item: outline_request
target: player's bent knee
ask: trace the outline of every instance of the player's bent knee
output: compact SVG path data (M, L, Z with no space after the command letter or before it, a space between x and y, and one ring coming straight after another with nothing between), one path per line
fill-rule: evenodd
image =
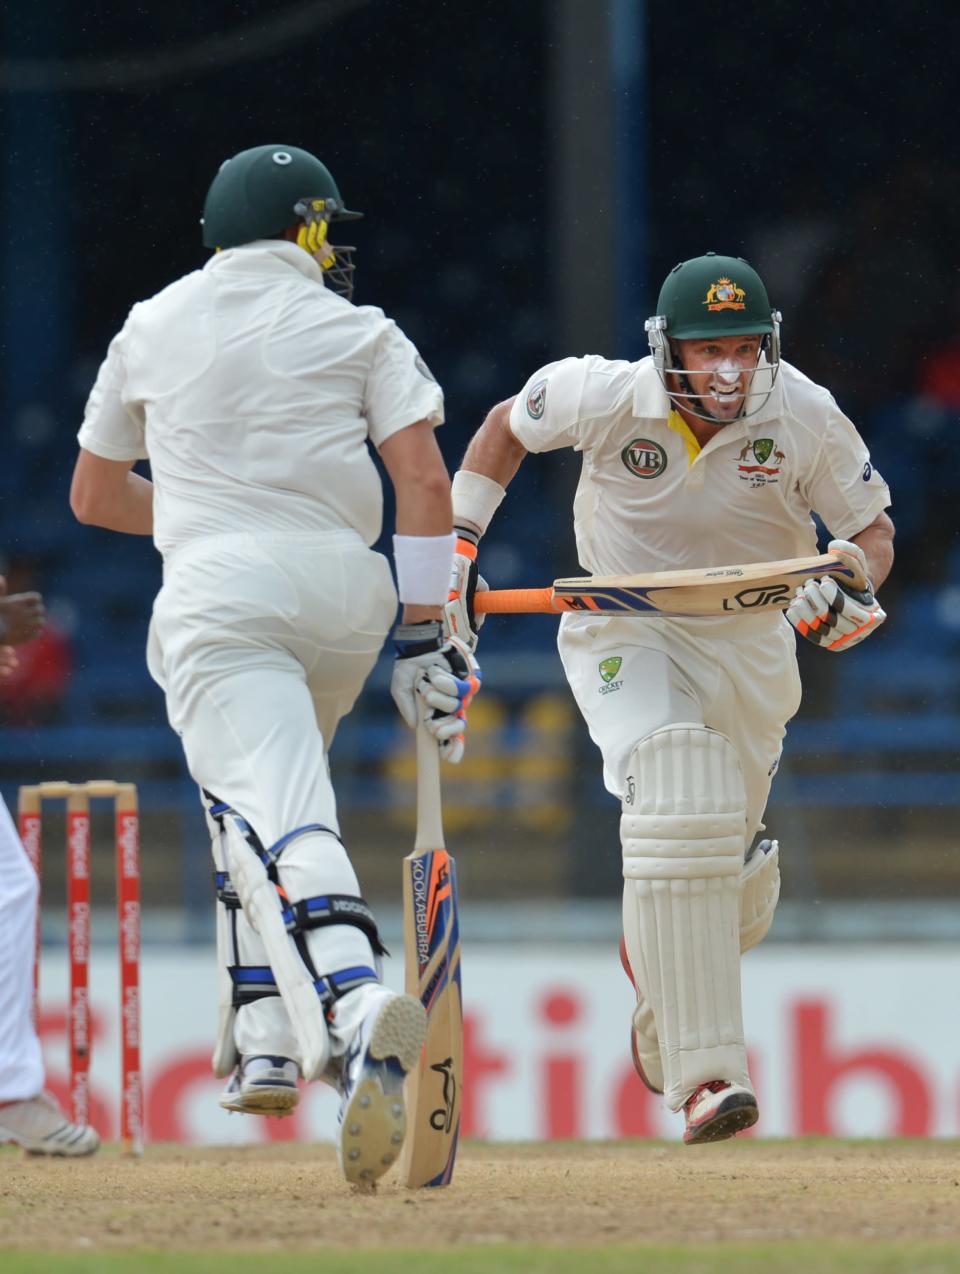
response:
M764 840L757 844L743 868L740 883L740 948L742 953L758 945L770 929L780 893L779 846L777 840Z
M732 744L724 735L698 724L676 724L653 732L638 743L629 757L620 823L624 878L650 881L739 876L743 865L746 827L746 796L739 760Z

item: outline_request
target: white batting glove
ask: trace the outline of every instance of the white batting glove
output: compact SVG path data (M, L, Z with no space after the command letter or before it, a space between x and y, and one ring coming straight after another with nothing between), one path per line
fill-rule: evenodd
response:
M801 635L812 643L832 651L841 651L860 643L885 621L886 615L873 593L866 571L866 560L862 550L851 542L836 540L828 544L828 551L846 562L866 579L866 590L856 590L830 576L810 580L798 587L794 599L785 612L788 620Z
M393 634L397 655L391 686L391 694L406 724L414 729L418 725L422 714L426 729L438 741L441 758L453 764L459 763L464 753L464 733L467 726L466 713L473 696L479 691L481 679L479 666L468 647L458 638L444 638L440 621L429 621L421 624L398 625Z
M485 620L485 615L477 615L474 608L474 597L476 592L488 589L488 584L478 573L477 560L477 541L462 528L457 528L457 537L453 560L448 603L443 606L443 628L448 637L460 639L472 653L476 650L480 628Z

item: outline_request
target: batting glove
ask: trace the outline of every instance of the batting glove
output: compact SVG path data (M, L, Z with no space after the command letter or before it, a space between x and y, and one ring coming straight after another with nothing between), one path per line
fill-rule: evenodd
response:
M802 636L812 643L832 651L844 650L861 642L885 621L886 614L875 597L868 578L866 590L857 590L831 576L813 579L800 586L785 613L789 621ZM860 547L848 541L831 541L827 550L866 576L866 559Z
M484 623L485 615L477 615L474 606L475 592L488 589L488 583L478 574L477 559L477 541L472 532L457 527L457 537L453 560L448 603L443 608L443 625L445 634L451 638L456 638L463 642L472 653L476 650L480 626Z
M467 709L481 682L480 668L467 645L456 637L444 638L442 626L438 620L422 623L396 626L393 636L396 653L396 661L391 684L391 694L406 724L415 729L422 717L426 729L438 741L441 758L451 763L459 763L463 756Z

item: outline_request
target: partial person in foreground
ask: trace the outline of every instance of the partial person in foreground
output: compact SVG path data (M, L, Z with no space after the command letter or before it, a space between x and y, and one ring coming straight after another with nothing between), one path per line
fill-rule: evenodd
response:
M367 441L378 450L396 493L395 561L403 620L395 630L394 699L411 728L422 713L445 759L460 760L467 703L478 684L477 665L463 643L443 637L441 621L454 547L449 478L433 433L443 419L443 395L416 348L379 309L352 304L353 248L330 243L330 230L361 215L347 209L330 172L313 154L288 145L265 145L241 152L222 165L206 193L202 238L215 253L205 265L134 308L109 350L87 404L70 502L80 521L153 538L164 559L164 584L154 604L147 664L166 695L169 720L183 741L188 767L204 795L216 869L221 1003L214 1071L231 1079L220 1105L245 1114L286 1114L299 1101L298 1077L326 1080L341 1092L338 1150L347 1181L371 1184L397 1159L405 1132L402 1080L419 1056L426 1025L420 1000L388 990L380 980L383 945L340 836L327 756L339 721L350 711L396 617L398 597L387 560L369 548L381 532L383 494ZM150 459L152 483L132 470L142 458Z
M0 1142L14 1142L33 1154L76 1157L92 1154L99 1146L98 1134L90 1127L69 1122L51 1093L44 1091L45 1076L39 1039L32 1017L33 987L39 884L4 801L0 797ZM29 592L6 596L6 582L0 577L0 677L9 675L17 666L16 647L37 638L44 627L44 607L39 593Z
M606 618L568 612L560 620L559 649L568 681L602 759L605 787L622 802L620 830L624 877L622 962L637 991L630 1038L635 1067L644 1084L684 1117L687 1144L725 1139L756 1123L759 1108L748 1071L742 1021L740 956L768 933L779 894L778 843L758 836L787 725L802 698L793 631L829 652L845 652L875 632L886 617L873 592L887 577L893 558L888 487L871 463L867 448L830 394L780 358L780 320L757 273L743 259L708 254L676 265L662 285L656 315L646 322L651 355L633 363L590 356L560 360L535 371L520 394L494 407L471 442L453 483L454 523L459 535L451 599L445 611L448 630L476 645L477 546L526 453L571 446L584 456L573 512L579 559L585 573L606 576L808 557L817 551L814 511L833 535L827 551L863 568L871 587L856 593L828 576L803 583L786 611L713 618Z

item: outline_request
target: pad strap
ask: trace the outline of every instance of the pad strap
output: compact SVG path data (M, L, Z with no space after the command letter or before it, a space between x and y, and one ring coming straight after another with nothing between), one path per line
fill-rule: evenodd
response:
M232 1005L235 1009L263 998L280 995L270 966L250 966L234 965L227 969L233 985Z
M236 965L229 968L230 977L233 984L233 1007L238 1008L268 997L278 996L279 992L271 968L267 966L244 966ZM329 1012L337 1000L360 986L380 981L374 969L367 966L351 966L317 978L314 984L325 1013Z
M355 966L340 970L316 979L314 984L326 1014L330 1012L337 1000L359 987L368 984L381 984L374 969L367 966Z
M374 914L363 898L347 895L323 895L297 901L283 908L282 917L288 932L295 936L308 930L333 925L351 925L364 931L376 956L389 955L380 938Z
M218 900L230 911L241 910L241 905L228 871L215 871L212 876Z

